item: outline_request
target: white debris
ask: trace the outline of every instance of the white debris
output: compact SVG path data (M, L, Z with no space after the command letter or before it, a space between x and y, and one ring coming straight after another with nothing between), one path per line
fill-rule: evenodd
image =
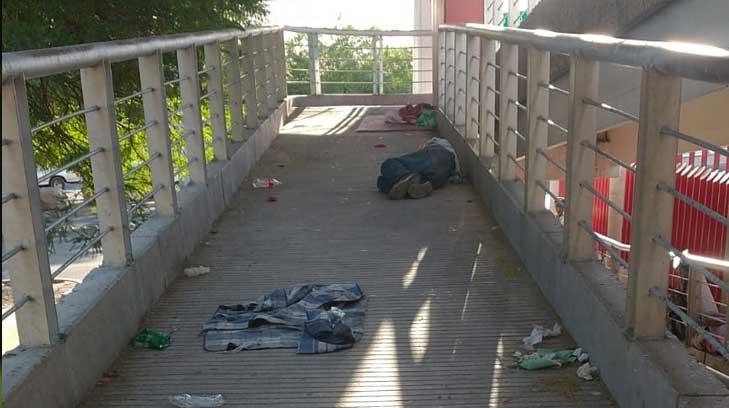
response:
M576 373L578 377L582 378L584 380L588 381L592 381L596 375L597 375L598 371L597 367L591 366L589 362L586 362L578 368Z
M186 277L194 277L204 275L209 273L210 272L210 268L206 266L194 266L196 267L191 267L185 268L183 272Z
M255 188L266 188L270 189L281 185L282 183L278 180L274 178L267 178L265 179L257 178L253 181L252 186Z
M588 353L581 353L578 357L578 362L580 363L584 363L589 360L589 356Z
M561 333L561 326L557 323L550 329L545 329L543 326L539 325L534 326L532 331L530 335L522 339L523 345L526 350L534 350L534 346L542 342L546 338L559 336Z

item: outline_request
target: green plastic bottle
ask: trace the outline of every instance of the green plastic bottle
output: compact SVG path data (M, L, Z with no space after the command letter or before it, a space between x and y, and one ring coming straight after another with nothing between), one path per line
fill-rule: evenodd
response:
M147 348L161 350L170 346L171 342L170 335L163 333L147 329L143 329L142 331L138 333L133 340L134 346L139 347L145 347Z

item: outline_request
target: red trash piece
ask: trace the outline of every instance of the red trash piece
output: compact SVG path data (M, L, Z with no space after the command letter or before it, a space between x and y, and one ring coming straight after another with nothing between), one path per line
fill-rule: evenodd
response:
M277 202L278 200L278 198L274 196L270 196L267 198L267 202Z
M101 377L97 382L98 385L106 385L111 384L112 380L110 377Z
M405 121L409 123L414 124L417 120L423 109L432 109L432 105L425 103L420 103L416 105L411 105L409 104L398 110L398 112L401 118Z
M384 144L380 144L382 143L373 145L374 148L384 148L387 146Z

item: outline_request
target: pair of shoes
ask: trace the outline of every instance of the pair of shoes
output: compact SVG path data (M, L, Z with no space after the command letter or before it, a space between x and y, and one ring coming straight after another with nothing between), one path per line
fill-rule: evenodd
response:
M433 191L433 187L431 181L427 181L422 183L414 182L409 185L407 193L410 198L414 199L418 199L423 198L429 195Z
M405 198L408 193L409 188L412 182L416 180L417 174L412 173L403 177L394 184L388 193L388 197L393 200L397 200Z

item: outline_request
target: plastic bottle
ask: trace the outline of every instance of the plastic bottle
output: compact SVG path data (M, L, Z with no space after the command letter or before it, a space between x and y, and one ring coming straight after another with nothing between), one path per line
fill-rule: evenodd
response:
M282 184L280 181L274 178L265 178L267 179L256 178L253 182L252 184L254 188L273 188L278 186Z
M170 336L167 334L146 329L144 329L133 339L133 344L138 347L145 347L160 350L169 347L171 343Z

